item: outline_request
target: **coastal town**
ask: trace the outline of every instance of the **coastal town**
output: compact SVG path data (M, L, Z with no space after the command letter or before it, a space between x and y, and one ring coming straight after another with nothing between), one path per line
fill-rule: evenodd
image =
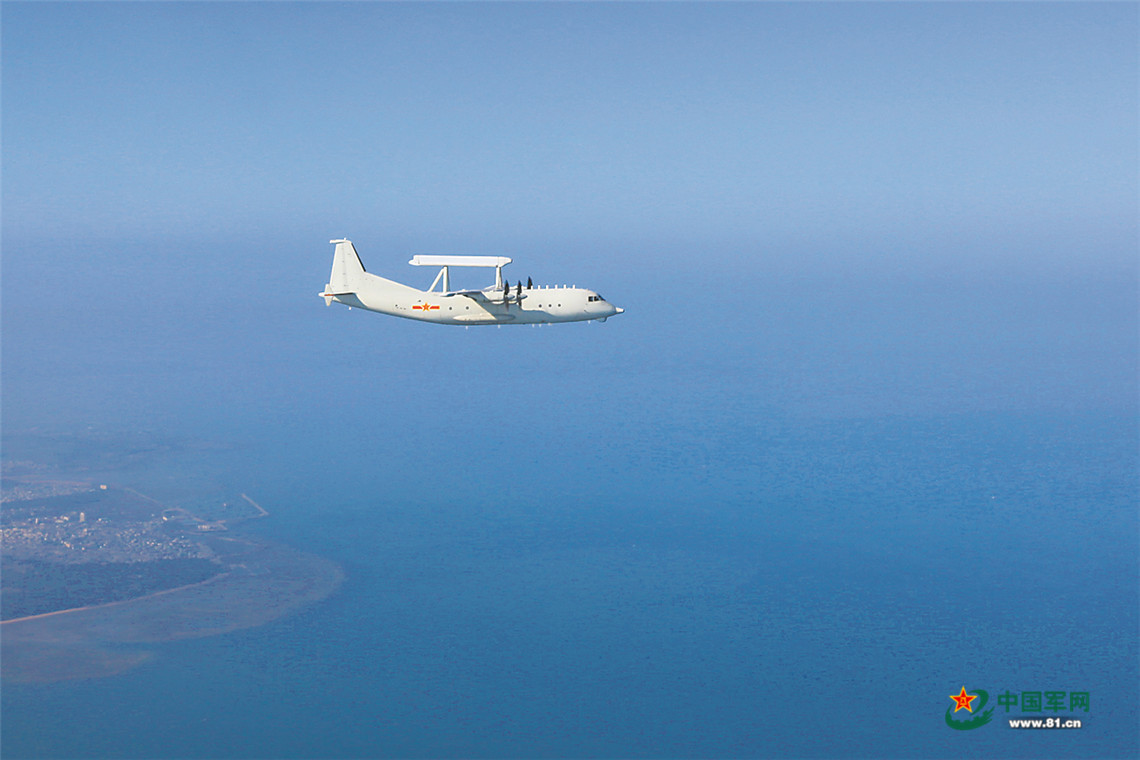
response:
M119 523L104 517L89 518L85 510L64 514L5 521L0 533L6 559L71 563L101 562L120 563L182 558L209 558L211 550L183 535L172 534L161 519L135 522Z
M17 477L6 473L0 489L0 539L3 549L0 583L0 616L5 620L31 613L39 614L80 604L97 604L119 600L132 593L148 593L200 580L223 571L224 563L211 545L214 534L227 531L232 523L267 515L249 496L190 511L184 507L168 506L130 488L98 483Z
M52 448L39 447L44 459L2 460L0 474L0 633L0 678L6 683L40 683L114 675L147 661L154 643L209 636L263 624L333 594L345 576L337 563L262 538L238 526L269 514L245 493L226 499L215 490L180 490L181 497L143 493L149 487L110 474L116 470L72 457L67 469L58 466ZM111 445L95 449L103 463L121 462L124 456Z

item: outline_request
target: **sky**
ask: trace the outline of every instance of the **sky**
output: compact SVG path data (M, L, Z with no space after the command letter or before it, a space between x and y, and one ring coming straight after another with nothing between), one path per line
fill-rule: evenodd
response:
M361 237L478 249L569 241L676 242L780 258L780 246L802 241L942 248L945 241L986 235L1098 246L1102 265L1119 267L1136 233L1137 94L1136 9L1133 4L732 4L4 3L4 234L12 240L263 234ZM1064 254L1042 250L1050 265Z
M369 270L426 288L432 275L404 265L415 252L508 255L518 261L506 275L592 287L627 310L620 321L633 331L602 346L638 357L640 372L752 362L772 380L768 392L866 399L868 382L889 406L925 387L923 407L975 390L992 407L1038 397L1048 406L1135 404L1138 156L1138 8L1128 3L827 4L5 3L3 7L3 293L5 413L12 424L81 397L77 379L112 359L126 383L174 368L218 389L215 400L239 398L216 373L236 356L280 366L309 366L328 336L414 348L428 335L440 350L416 361L403 354L382 373L417 364L446 374L446 357L477 362L510 348L421 326L312 310L327 275L333 238L352 238ZM93 398L72 416L147 406L99 403ZM300 353L267 356L267 347L291 336ZM248 398L277 398L270 383ZM837 365L858 377L833 381Z

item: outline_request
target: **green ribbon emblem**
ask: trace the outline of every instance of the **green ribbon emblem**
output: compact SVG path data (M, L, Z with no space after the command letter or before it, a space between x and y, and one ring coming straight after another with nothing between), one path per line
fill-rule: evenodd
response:
M994 711L994 707L983 713L981 712L984 708L988 701L988 692L981 689L977 689L977 694L980 699L977 710L980 713L971 719L967 720L956 720L952 718L953 705L947 708L945 716L945 720L948 726L957 730L970 730L978 728L990 722Z

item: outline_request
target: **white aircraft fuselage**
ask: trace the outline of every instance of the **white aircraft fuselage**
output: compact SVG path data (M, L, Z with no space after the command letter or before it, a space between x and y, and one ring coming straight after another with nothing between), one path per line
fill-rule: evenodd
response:
M625 311L609 303L594 291L577 287L513 286L502 281L501 268L510 262L510 258L479 256L416 256L410 263L420 266L440 266L441 270L430 288L424 291L366 272L351 242L347 240L332 240L336 247L330 280L321 295L329 305L334 302L383 314L434 323L462 325L513 324L539 324L596 320L602 320ZM496 284L481 290L449 291L451 266L495 267ZM442 282L441 291L434 288Z

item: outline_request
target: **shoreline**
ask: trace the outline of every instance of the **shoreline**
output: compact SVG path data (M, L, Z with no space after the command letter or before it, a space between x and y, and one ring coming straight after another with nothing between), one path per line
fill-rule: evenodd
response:
M0 626L6 626L11 623L26 622L86 611L105 609L133 602L141 601L180 591L184 591L219 581L233 571L233 566L208 547L217 538L207 535L193 535L193 531L187 530L184 536L209 552L217 569L216 573L205 579L123 599L86 604L0 620ZM256 515L217 520L211 523L196 515L181 508L171 508L159 500L126 485L117 485L113 488L130 494L152 505L163 514L162 521L166 520L165 513L173 509L180 511L199 524L221 526L221 530L228 530L231 524L241 523L248 520L267 518L270 513L244 492L240 494L241 498L257 511ZM108 485L96 486L93 482L71 481L56 481L45 479L39 482L83 486L89 490L108 490Z
M128 542L137 543L167 519L167 510L177 511L177 535L197 546L200 558L213 562L177 585L126 598L90 603L0 620L0 678L6 683L45 683L116 675L151 660L166 642L211 636L266 624L334 595L345 578L344 570L338 563L277 542L224 532L247 521L270 517L270 513L246 493L240 494L244 514L226 518L215 508L205 512L170 506L129 486L117 485L109 487L129 496L130 502L112 503L107 515L119 521L114 531L126 530ZM61 507L64 518L50 523L79 529L85 510L89 522L103 516L80 503L78 515L65 516L72 504ZM63 544L71 536L61 531Z
M338 563L274 542L241 542L224 571L204 580L129 599L50 612L4 621L0 638L0 677L6 683L42 683L116 675L150 659L167 643L187 639L207 637L266 624L326 599L337 591L346 575Z
M70 608L5 620L0 620L0 627L13 623L38 620L66 614L90 610L98 610L105 609L134 602L141 601L176 592L198 587L218 581L231 573L228 568L209 578L195 583L182 585L136 597L97 604Z

